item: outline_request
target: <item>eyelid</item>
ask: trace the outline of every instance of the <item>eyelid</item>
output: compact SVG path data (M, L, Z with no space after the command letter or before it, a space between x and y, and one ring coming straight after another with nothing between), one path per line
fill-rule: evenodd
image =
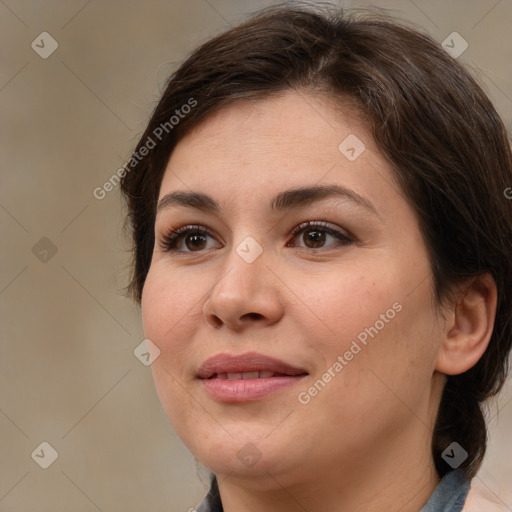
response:
M190 225L185 225L166 231L160 238L159 243L160 249L164 252L186 253L201 252L203 251L184 251L170 248L172 244L190 233L205 235L215 238L211 230L205 226L197 224L188 224Z
M316 228L320 231L324 231L328 234L338 239L341 244L346 245L356 243L356 238L348 232L333 224L323 221L304 221L294 228L291 233L292 241L296 238L298 234L310 228L312 231ZM316 250L328 249L332 245L327 245ZM311 252L315 250L310 248ZM290 246L288 242L286 246ZM298 247L303 249L305 247Z
M164 252L170 252L178 254L185 254L202 253L206 250L190 251L173 248L172 245L189 234L193 234L206 235L215 238L213 232L206 226L198 224L184 225L168 231L160 237L159 242L160 249ZM286 247L290 247L297 235L308 228L321 230L336 238L343 245L347 245L356 242L356 238L346 231L336 226L325 221L304 221L295 227L290 233L291 241L286 243ZM318 249L316 251L332 247L329 245ZM309 249L306 247L298 247L304 249ZM308 248L313 252L315 249Z
M338 227L325 221L303 221L293 229L290 236L294 236L309 227L314 228L321 228L332 234L335 233L339 234L343 234L341 229ZM348 238L352 237L347 233L345 236Z

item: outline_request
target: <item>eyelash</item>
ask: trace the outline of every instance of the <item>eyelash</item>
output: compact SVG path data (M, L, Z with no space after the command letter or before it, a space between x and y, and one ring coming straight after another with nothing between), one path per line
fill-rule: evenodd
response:
M200 225L186 225L170 231L167 234L163 235L160 244L161 250L165 252L182 253L199 253L203 250L193 251L185 251L175 248L177 242L178 242L187 235L192 234L204 236L213 236L209 230ZM308 228L312 230L316 228L320 231L324 232L336 238L341 242L336 245L349 245L355 242L354 240L340 231L329 227L328 223L321 221L305 221L294 228L290 235L295 239L297 235ZM322 248L309 248L314 251L322 250ZM309 249L306 247L299 247L303 249Z

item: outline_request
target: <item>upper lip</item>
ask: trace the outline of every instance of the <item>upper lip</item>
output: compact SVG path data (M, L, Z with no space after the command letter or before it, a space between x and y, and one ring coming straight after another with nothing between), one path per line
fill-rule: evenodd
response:
M286 375L300 375L308 373L303 368L297 367L278 359L254 352L237 355L226 353L220 353L213 356L204 361L198 371L197 376L202 379L208 379L216 374L229 373L239 373L255 371L269 371Z

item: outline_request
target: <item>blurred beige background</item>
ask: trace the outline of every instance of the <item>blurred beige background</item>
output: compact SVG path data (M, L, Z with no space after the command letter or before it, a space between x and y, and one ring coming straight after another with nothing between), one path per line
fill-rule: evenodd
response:
M129 258L122 230L122 206L117 188L100 201L92 195L125 161L142 131L167 76L198 43L243 19L248 13L271 2L252 0L179 0L175 1L109 0L0 0L0 37L3 50L0 73L1 145L0 227L2 234L0 285L1 353L0 360L0 512L164 511L185 512L196 505L205 491L192 457L174 433L162 411L153 388L150 370L134 356L134 350L143 338L138 308L123 296ZM458 59L472 66L508 125L512 127L512 0L430 1L395 0L377 3L424 27L439 43L456 30L470 45ZM512 385L491 406L490 447L479 479L512 511ZM59 456L47 470L39 466L51 461L52 450L42 442L48 442ZM344 1L346 7L371 5L362 1Z

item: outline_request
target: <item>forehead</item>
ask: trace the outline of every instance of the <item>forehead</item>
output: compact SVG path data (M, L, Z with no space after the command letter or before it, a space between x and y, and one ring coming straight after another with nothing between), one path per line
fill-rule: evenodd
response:
M390 168L378 150L358 112L353 108L336 105L333 100L294 91L287 91L261 100L238 100L211 114L180 140L170 157L160 192L160 198L171 190L194 190L218 196L219 202L241 201L250 202L255 196L264 201L285 189L300 186L320 185L333 183L352 189L361 195L381 196L382 203L390 199L389 194L398 194Z
M270 95L266 99L246 100L237 100L217 110L205 118L182 139L175 149L174 154L185 146L195 146L210 147L224 156L235 155L239 156L240 152L251 153L251 140L266 147L270 153L273 149L282 152L289 148L306 156L315 148L320 153L333 153L338 155L338 145L348 134L358 135L360 139L364 139L367 145L373 146L360 112L352 105L336 102L334 98L290 90Z

